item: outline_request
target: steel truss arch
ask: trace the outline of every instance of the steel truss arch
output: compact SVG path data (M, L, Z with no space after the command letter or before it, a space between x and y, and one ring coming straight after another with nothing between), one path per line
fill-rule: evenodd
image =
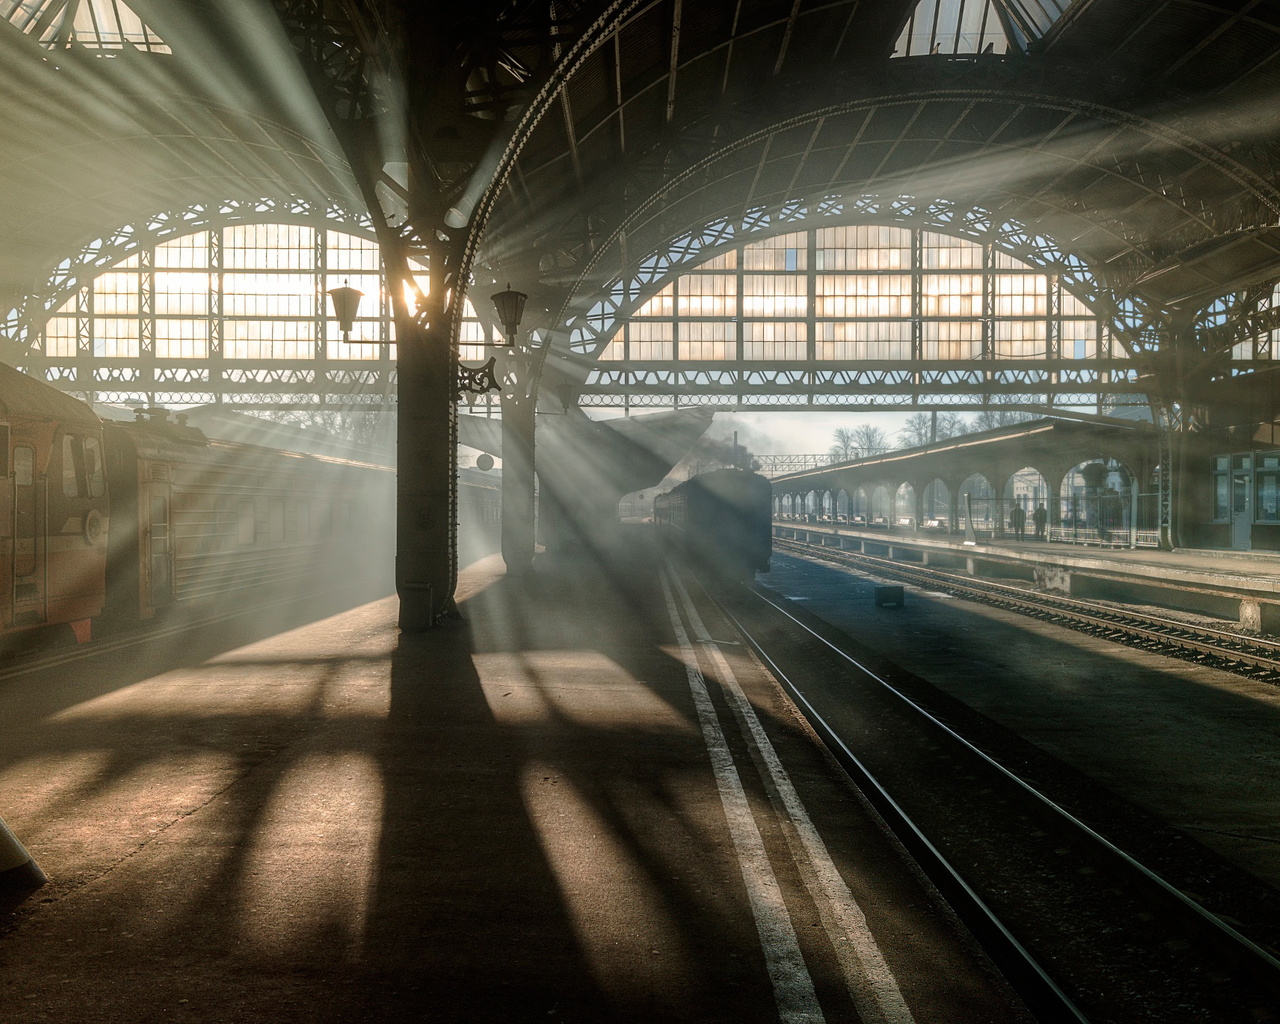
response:
M371 237L372 231L368 215L353 213L334 203L322 208L301 198L261 198L242 200L215 200L167 210L119 227L86 244L78 252L57 264L41 283L25 296L21 304L9 309L0 322L0 341L7 357L16 360L28 359L46 320L73 295L102 272L146 248L187 234L231 224L287 223L336 229Z
M768 147L780 132L821 124L827 119L862 112L869 118L877 109L918 106L932 102L997 104L1017 110L1027 107L1060 112L1067 119L1081 117L1124 131L1133 131L1189 156L1253 198L1253 214L1242 208L1234 215L1247 219L1255 214L1270 219L1280 218L1280 189L1229 154L1196 139L1176 127L1086 100L976 89L933 89L846 101L809 111L718 143L715 149L672 172L647 172L660 180L646 181L643 160L627 176L621 191L641 196L586 259L563 303L558 321L566 320L575 296L584 290L603 264L642 225L660 218L674 204L692 199L710 187L706 179L715 166L736 153L763 146L760 168L771 159ZM1091 151L1083 155L1059 154L1053 157L1118 179L1152 201L1168 207L1186 222L1177 238L1145 239L1074 208L1061 207L1060 213L1091 224L1094 230L1110 233L1129 260L1111 260L1112 266L1095 267L1094 276L1104 282L1091 301L1108 305L1116 333L1134 351L1158 346L1162 318L1139 298L1126 295L1133 278L1165 254L1169 245L1188 244L1239 225L1215 222L1228 216L1226 212L1213 213L1174 192L1157 172L1155 185L1146 183L1139 167L1131 175L1114 159L1109 167ZM894 173L892 189L903 189L912 176L925 172L947 175L948 169L929 160L915 168ZM1052 180L1028 196L1011 195L1011 205L1030 203L1053 209ZM843 187L880 191L885 187L851 182ZM807 151L792 178L799 177ZM834 181L827 188L841 188L841 183ZM744 207L750 205L753 197L749 192ZM779 159L793 159L789 152Z
M910 196L827 196L815 203L796 201L713 222L672 241L578 304L578 311L556 333L557 368L580 381L571 390L579 404L613 406L711 405L744 408L1024 408L1041 410L1056 404L1101 406L1104 396L1132 396L1133 403L1145 394L1140 363L1126 353L1113 351L1108 320L1089 308L1093 350L1084 358L1060 353L1058 329L1066 323L1057 307L1058 286L1090 307L1099 289L1087 263L1022 225L1000 220L988 210L937 200L925 202ZM743 354L706 360L683 355L647 361L629 354L616 363L597 359L635 313L688 272L697 271L721 255L781 235L849 225L886 226L910 230L913 247L920 244L922 231L955 238L1010 255L1026 266L1004 268L988 257L978 269L949 271L983 276L985 293L998 273L1040 272L1048 282L1047 312L1026 317L1047 322L1043 356L997 356L994 347L980 358L926 358L919 339L921 322L937 315L921 313L918 301L909 320L916 339L910 358L842 359L815 356L816 335L808 337L808 360L748 360ZM980 318L987 344L994 345L995 326L1007 319L987 306ZM809 332L828 317L811 309L808 314L778 314L779 320L809 319ZM746 320L740 304L736 313L714 316L727 323ZM810 263L797 271L809 279L825 271ZM917 278L926 268L915 264L895 272ZM751 272L735 262L736 270L717 270L731 277Z

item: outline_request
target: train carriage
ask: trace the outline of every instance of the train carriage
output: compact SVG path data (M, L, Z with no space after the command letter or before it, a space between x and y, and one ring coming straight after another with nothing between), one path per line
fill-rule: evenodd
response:
M720 578L735 580L751 580L757 571L769 571L772 550L772 488L768 480L757 474L735 469L723 469L693 477L654 500L654 521L664 541L678 548L695 566Z
M361 569L354 560L380 538L391 543L394 474L390 469L334 458L293 453L251 445L211 440L181 420L172 423L161 409L134 423L109 423L105 427L116 530L112 542L108 602L115 615L146 619L173 605L206 601L256 588L279 586L322 576L338 581Z
M370 565L389 563L394 537L395 473L387 467L214 440L161 410L149 410L134 423L104 422L85 404L40 381L0 363L0 579L0 637L69 624L79 641L90 640L92 621L101 617L125 623L148 619L175 605L235 599L252 590L297 593L305 586L367 576Z
M10 367L0 364L0 457L3 461L0 526L0 637L50 624L70 624L80 639L88 639L91 619L102 612L106 596L107 540L109 521L101 423L90 409L82 403Z

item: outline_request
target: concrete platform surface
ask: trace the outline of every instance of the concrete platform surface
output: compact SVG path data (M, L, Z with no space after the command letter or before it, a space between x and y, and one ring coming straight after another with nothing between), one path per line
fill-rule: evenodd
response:
M1026 1021L1025 1011L896 847L767 675L692 583L658 571L656 553L639 545L625 564L544 564L532 578L506 579L496 558L465 571L458 596L465 620L425 635L399 636L394 599L381 600L203 659L174 649L171 667L138 672L91 657L57 673L0 681L0 812L53 880L23 901L10 896L0 938L0 1020L7 1022L270 1021Z

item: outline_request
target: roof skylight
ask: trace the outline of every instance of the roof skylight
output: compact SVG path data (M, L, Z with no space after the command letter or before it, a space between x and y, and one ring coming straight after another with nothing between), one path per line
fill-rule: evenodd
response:
M64 49L75 47L98 50L122 50L127 46L154 53L172 53L170 47L122 0L0 0L0 15L20 30L33 37L46 49Z
M1025 51L1030 42L1045 35L1060 18L1070 4L1070 0L919 0L895 47L894 56L1002 54L1012 49Z

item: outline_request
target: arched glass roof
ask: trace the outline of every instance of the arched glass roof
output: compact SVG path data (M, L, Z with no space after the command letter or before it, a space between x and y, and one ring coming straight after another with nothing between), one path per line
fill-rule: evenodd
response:
M47 49L60 49L76 46L93 50L120 50L127 46L154 53L172 53L170 47L122 0L0 0L0 15L20 30L34 38Z

